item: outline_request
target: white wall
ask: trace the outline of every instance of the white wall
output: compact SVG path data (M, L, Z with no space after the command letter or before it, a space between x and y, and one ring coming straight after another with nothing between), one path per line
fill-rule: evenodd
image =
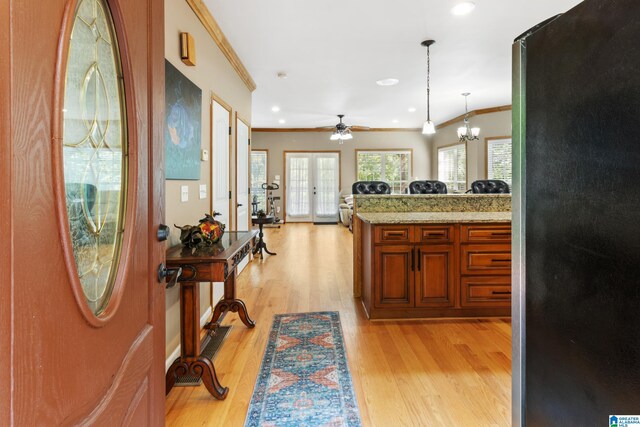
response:
M254 131L252 135L252 149L268 149L268 169L269 181L273 181L275 175L280 175L282 180L284 171L283 158L284 151L294 151L298 150L309 151L341 151L341 189L343 193L350 192L351 186L356 180L356 164L355 149L412 149L413 157L412 179L427 179L431 173L431 155L429 145L426 138L418 131L412 130L410 131L386 131L354 132L352 140L346 141L341 145L334 141L329 140L330 132L260 132ZM274 196L282 196L282 190L274 192Z
M212 91L234 109L232 124L233 130L232 141L235 141L235 111L247 120L251 120L251 93L242 81L189 6L184 0L166 0L165 5L165 58L202 90L202 147L211 153L210 122L210 101ZM170 180L166 181L166 224L172 226L172 233L169 244L179 244L179 231L173 225L195 224L206 212L210 212L210 162L201 162L201 173L199 181L188 181ZM166 352L168 357L176 348L180 342L179 291L177 287L168 291L166 297ZM190 32L194 38L196 51L196 66L187 66L181 62L179 54L179 32ZM205 312L209 306L210 298L210 286L203 283L200 287L201 297L201 313ZM183 184L189 186L189 201L184 203L180 202L180 188ZM207 184L207 198L198 199L199 184ZM214 303L222 294L222 289L214 289ZM231 189L235 187L232 180ZM232 158L232 166L236 160Z
M505 137L511 136L511 126L512 112L510 110L478 115L470 118L471 125L474 127L480 127L481 131L479 141L472 141L467 143L467 188L474 181L480 179L487 179L486 162L486 138ZM438 179L438 147L446 146L458 143L457 128L463 125L463 120L460 121L440 129L438 129L436 134L430 138L431 151L430 155L431 161L431 179Z

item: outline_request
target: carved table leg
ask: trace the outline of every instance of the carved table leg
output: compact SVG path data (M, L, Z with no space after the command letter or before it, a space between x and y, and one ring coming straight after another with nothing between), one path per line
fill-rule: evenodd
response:
M243 301L236 298L235 285L235 272L231 272L224 283L224 297L216 304L212 318L211 323L215 323L225 311L237 312L242 322L249 328L255 327L255 322L250 318L245 304Z
M177 379L178 378L185 375L189 372L189 367L187 363L182 361L182 360L179 356L172 364L167 372L166 377L166 393L167 395L174 386Z
M181 329L181 356L173 362L166 375L166 393L168 394L175 384L176 380L190 372L200 377L211 395L220 400L224 399L228 392L228 388L222 387L217 378L214 366L211 360L200 355L200 323L199 284L195 282L181 282L180 287Z
M271 255L277 255L276 253L270 252L267 248L267 247L266 243L262 242L262 247L266 253L267 253Z
M203 357L199 357L196 361L192 362L190 367L192 373L201 377L205 386L212 396L220 400L226 399L228 392L228 387L223 387L218 381L214 366L210 359Z

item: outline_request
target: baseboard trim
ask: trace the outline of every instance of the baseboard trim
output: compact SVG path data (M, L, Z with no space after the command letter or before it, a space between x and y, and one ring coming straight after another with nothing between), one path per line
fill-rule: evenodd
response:
M173 361L180 356L181 347L179 343L174 350L166 360L165 363L165 373L168 371ZM203 328L206 323L207 323L209 319L212 314L212 308L208 307L204 314L200 317L200 328Z

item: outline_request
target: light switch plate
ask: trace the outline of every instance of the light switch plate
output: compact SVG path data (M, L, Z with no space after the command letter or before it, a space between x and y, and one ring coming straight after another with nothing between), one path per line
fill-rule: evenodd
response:
M200 184L199 187L199 198L201 199L205 199L207 196L207 188L206 184Z
M183 185L182 187L181 185L181 202L187 202L189 199L189 188L187 185Z
M209 151L205 149L202 149L201 152L201 161L208 161L209 159Z

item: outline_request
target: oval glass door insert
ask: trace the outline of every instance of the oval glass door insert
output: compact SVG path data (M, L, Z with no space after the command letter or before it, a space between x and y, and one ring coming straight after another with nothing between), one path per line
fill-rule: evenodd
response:
M104 0L79 0L74 17L65 76L65 88L63 114L63 155L66 202L73 253L80 282L88 304L95 315L102 313L110 300L118 268L124 228L125 205L127 190L127 135L122 70L112 17L108 6Z

